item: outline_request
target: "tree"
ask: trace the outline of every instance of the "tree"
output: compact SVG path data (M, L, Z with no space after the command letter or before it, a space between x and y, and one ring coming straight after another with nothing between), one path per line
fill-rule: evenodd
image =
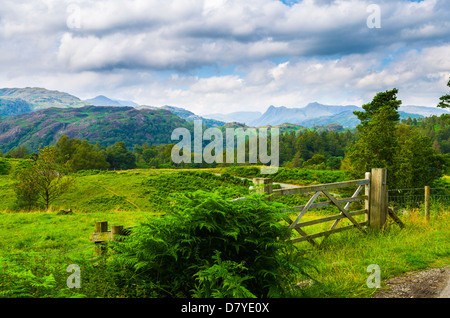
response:
M330 169L335 170L339 170L341 166L341 163L343 159L343 157L337 157L333 156L327 159L327 165Z
M440 102L437 106L437 107L444 108L450 108L450 94L446 94L439 99L441 100ZM449 81L447 84L448 87L450 87L450 78Z
M16 202L17 206L21 208L25 208L29 211L32 207L36 205L38 200L38 191L36 185L34 181L35 176L34 174L35 172L30 161L24 161L15 168L14 175L18 182L13 184L13 189L16 194Z
M372 102L363 106L366 112L354 112L362 122L357 127L359 139L350 148L343 163L342 168L346 170L354 177L361 177L364 173L374 168L386 168L388 172L388 184L390 188L416 188L431 185L433 181L442 176L444 165L443 160L432 147L431 139L422 135L416 130L407 125L398 125L399 118L397 110L401 102L396 99L397 89L377 94Z
M142 155L143 159L148 163L151 159L155 158L158 154L158 153L157 149L153 148L149 148L144 150L143 149Z
M104 170L108 169L110 165L107 160L106 152L100 149L98 145L95 146L90 144L85 140L77 146L69 161L67 163L70 168L74 171L85 170L94 170L92 169Z
M355 177L360 177L373 168L387 168L389 174L394 166L394 158L399 149L398 141L395 135L396 125L399 120L399 115L397 110L401 103L396 97L397 89L380 93L374 97L373 101L362 106L365 112L360 111L354 112L360 120L361 124L357 126L357 130L359 139L351 146L346 156L346 163L342 166L350 169L349 173ZM389 179L392 183L392 178Z
M399 151L396 155L395 160L395 168L392 172L396 181L396 187L401 188L420 188L432 184L434 180L442 177L444 168L444 161L433 148L430 139L426 136L421 135L417 130L412 129L406 125L399 125L396 134L399 144Z
M110 169L119 170L132 169L136 168L136 158L133 152L127 150L127 148L124 142L119 142L114 145L107 148L106 154L106 158L110 165Z
M327 160L325 156L321 154L314 154L313 157L305 162L304 161L303 167L306 168L318 170L322 170L326 169L326 162Z
M27 158L30 154L27 148L23 145L22 145L8 152L5 156L7 158Z
M66 135L62 135L57 142L55 146L57 150L57 152L58 160L62 163L64 163L72 159L73 154L74 154L77 148L81 143L82 142L78 139L71 139Z
M23 196L25 191L29 206L38 203L45 205L47 211L51 202L69 189L72 184L74 179L66 174L68 170L66 165L63 165L58 162L57 150L53 147L48 147L40 150L37 160L26 167L22 171L17 174L18 184L15 185L15 191L18 197Z
M376 95L371 102L362 106L365 111L355 111L354 113L358 118L360 120L363 127L369 123L373 116L380 112L381 109L385 109L387 115L389 120L393 122L399 122L400 116L397 111L402 102L399 99L398 101L396 96L399 90L395 88L385 92L381 92Z

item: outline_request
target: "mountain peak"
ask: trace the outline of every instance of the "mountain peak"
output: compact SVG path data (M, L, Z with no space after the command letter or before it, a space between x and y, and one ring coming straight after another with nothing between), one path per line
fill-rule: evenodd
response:
M127 106L134 107L138 106L137 104L131 101L127 101L115 100L109 98L103 95L99 95L93 98L84 101L94 106L117 106L115 107L122 106Z
M24 88L4 88L0 89L0 97L12 100L22 100L28 103L32 111L51 107L68 108L74 108L86 106L88 104L77 97L67 93L38 87L28 87Z
M276 107L271 105L261 117L251 122L251 125L258 126L258 127L268 125L280 125L288 122L294 124L301 125L306 121L325 116L334 116L342 112L359 110L360 108L354 105L338 106L324 105L317 102L313 102L302 108L289 108L284 106Z

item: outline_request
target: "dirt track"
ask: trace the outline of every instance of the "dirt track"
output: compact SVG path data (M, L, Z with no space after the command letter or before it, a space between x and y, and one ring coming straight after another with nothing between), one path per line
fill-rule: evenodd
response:
M382 283L382 288L371 297L374 298L450 298L450 266L444 266L446 267L428 269L420 271L409 272L399 276L390 279Z

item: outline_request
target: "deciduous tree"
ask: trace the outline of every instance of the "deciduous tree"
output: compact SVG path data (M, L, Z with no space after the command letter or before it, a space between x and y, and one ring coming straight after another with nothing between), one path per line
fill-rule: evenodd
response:
M53 147L48 147L40 150L37 160L26 167L24 167L22 171L17 174L18 182L15 186L16 194L19 196L25 197L28 201L29 207L34 203L43 204L48 211L50 203L69 189L75 179L67 175L67 166L63 165L58 162L57 150Z

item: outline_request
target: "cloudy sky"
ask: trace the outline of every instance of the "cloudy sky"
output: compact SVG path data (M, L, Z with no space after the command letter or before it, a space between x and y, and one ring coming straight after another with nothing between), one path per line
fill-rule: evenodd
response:
M186 108L198 114L224 113L247 110L265 111L268 106L302 107L311 102L333 105L361 105L370 101L377 92L397 88L404 105L436 106L441 96L448 92L446 85L450 76L450 0L371 0L367 1L345 0L244 0L43 0L37 1L3 0L0 9L0 87L40 87L67 92L85 100L101 94L114 99L132 100L142 105L172 105Z

